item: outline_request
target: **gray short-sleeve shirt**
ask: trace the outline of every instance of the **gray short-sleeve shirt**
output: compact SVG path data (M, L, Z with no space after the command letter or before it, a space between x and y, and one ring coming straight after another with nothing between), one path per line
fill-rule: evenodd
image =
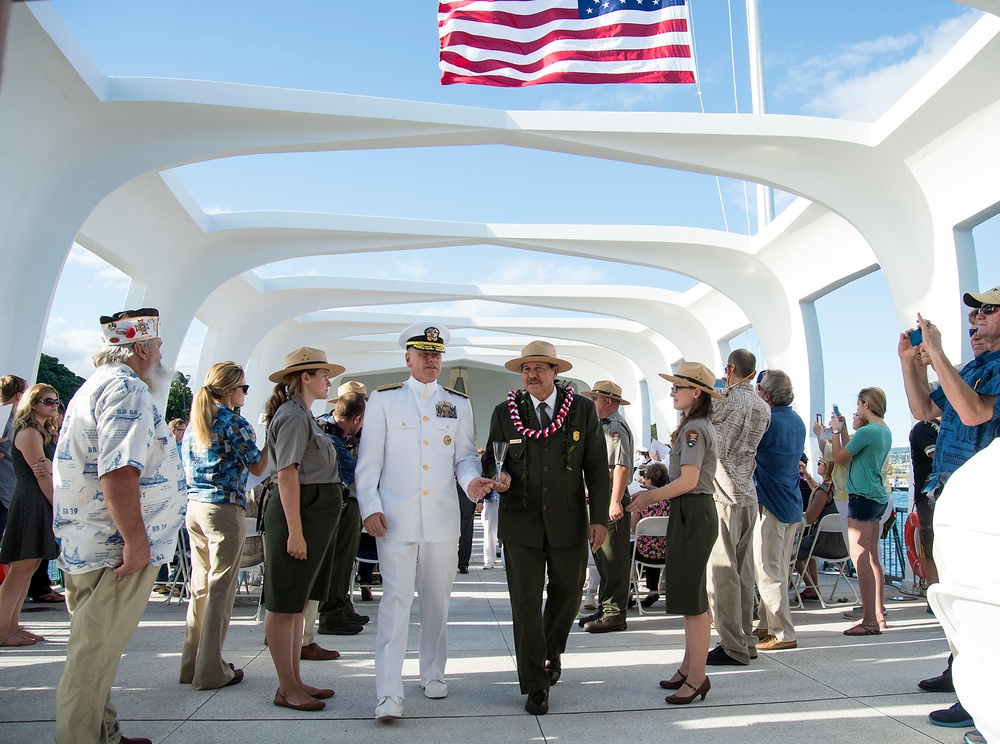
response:
M605 433L609 457L608 461L609 469L613 470L618 464L627 468L628 474L626 485L630 483L632 479L633 460L632 451L633 445L631 433L624 418L617 411L608 417L600 420Z
M266 443L270 470L275 473L293 464L298 464L299 483L303 485L340 483L340 477L336 449L320 428L300 396L293 396L278 408L268 427Z
M717 464L716 444L714 427L707 418L698 418L686 422L678 433L676 440L670 450L668 472L671 482L681 476L681 465L693 465L700 468L698 481L691 493L714 495L714 480Z

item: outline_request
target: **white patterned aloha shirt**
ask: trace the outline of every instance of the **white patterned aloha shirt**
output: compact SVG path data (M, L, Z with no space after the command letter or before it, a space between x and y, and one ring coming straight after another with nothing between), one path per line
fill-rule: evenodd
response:
M66 573L77 574L122 565L124 540L113 522L103 496L100 477L121 467L132 466L139 471L140 506L151 548L150 564L168 563L173 557L178 531L183 521L186 507L184 478L174 438L153 402L147 385L125 364L111 364L98 368L73 397L69 404L58 444L54 466L54 530L61 547L59 565Z

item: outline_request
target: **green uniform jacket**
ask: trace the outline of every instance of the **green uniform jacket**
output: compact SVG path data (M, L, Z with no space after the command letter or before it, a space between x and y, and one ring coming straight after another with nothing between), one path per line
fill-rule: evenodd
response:
M610 497L607 448L604 433L592 401L578 394L574 399L562 428L545 439L530 439L517 432L511 420L506 399L494 409L483 465L484 476L493 477L496 472L492 443L505 440L509 446L503 469L511 478L510 488L500 497L498 536L506 543L542 548L546 538L552 547L565 547L588 541L589 523L607 525ZM523 423L530 429L541 428L527 392L519 391L518 407ZM562 406L566 392L559 386L556 401L556 411ZM588 491L590 504L589 515L587 504Z

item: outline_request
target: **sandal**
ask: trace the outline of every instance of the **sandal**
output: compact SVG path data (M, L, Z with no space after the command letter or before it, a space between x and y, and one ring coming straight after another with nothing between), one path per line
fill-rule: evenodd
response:
M847 636L857 636L880 635L882 632L878 625L879 624L869 624L859 623L844 631L843 634Z
M16 632L21 636L25 638L34 642L45 642L47 639L39 635L33 633L23 628L19 627Z
M65 600L64 595L54 592L49 592L49 593L33 598L32 601L36 603L63 603Z
M21 647L34 645L35 641L22 635L17 631L11 631L0 639L0 647Z

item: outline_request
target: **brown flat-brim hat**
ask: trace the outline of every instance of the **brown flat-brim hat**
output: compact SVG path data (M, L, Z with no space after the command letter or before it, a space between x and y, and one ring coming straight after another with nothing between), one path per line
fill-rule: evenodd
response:
M995 287L985 292L977 293L965 293L963 297L964 304L970 307L977 308L987 305L1000 305L1000 287Z
M322 350L310 347L302 347L285 356L284 362L284 368L270 375L268 379L275 383L281 382L288 374L319 369L326 369L331 377L342 374L346 368L340 365L328 363L326 353Z
M327 403L336 403L340 398L349 393L355 393L367 399L367 395L366 386L362 383L355 381L347 381L339 386L337 392L337 396L328 400Z
M604 397L613 400L618 401L620 405L630 405L629 401L623 399L621 395L622 391L621 387L609 380L602 380L594 383L592 390L581 394L592 399L596 396Z
M521 357L509 361L503 366L514 373L520 373L522 364L541 362L559 366L559 372L567 372L572 368L572 364L557 357L554 345L544 341L536 340L523 347Z
M714 373L705 365L697 362L683 362L679 366L675 375L660 373L659 376L664 379L682 385L690 385L707 393L717 399L724 399L724 396L715 391L714 387L716 380Z

